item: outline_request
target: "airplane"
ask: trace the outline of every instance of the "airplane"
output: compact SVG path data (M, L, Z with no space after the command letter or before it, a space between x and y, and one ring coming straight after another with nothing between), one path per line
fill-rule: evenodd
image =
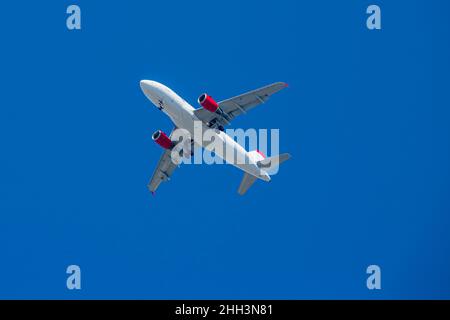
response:
M257 179L269 182L271 178L267 168L273 165L278 165L290 158L290 154L286 153L266 158L259 150L247 151L231 137L224 132L224 127L229 124L234 118L267 101L271 95L287 87L285 83L279 82L218 102L206 93L201 94L198 99L200 108L196 109L165 85L152 80L140 80L140 87L145 95L158 109L166 114L171 119L175 126L174 130L179 128L187 130L193 138L190 142L193 147L201 147L213 152L226 162L235 166L244 171L244 176L238 189L239 195L244 195ZM149 191L153 194L158 188L161 182L168 181L178 165L172 159L171 154L175 144L171 139L172 133L168 135L158 130L152 134L152 139L160 146L165 149L159 161L148 186ZM215 140L221 142L226 146L225 150L212 149L210 141L206 141L194 133L194 122L200 123L203 131L214 129L213 135ZM245 161L237 162L234 154L226 151L230 148Z

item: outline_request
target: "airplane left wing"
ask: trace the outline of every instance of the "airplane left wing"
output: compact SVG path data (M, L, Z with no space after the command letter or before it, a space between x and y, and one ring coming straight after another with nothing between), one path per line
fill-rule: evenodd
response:
M286 87L288 85L282 82L278 82L246 93L218 102L220 113L213 113L203 108L198 109L194 111L195 115L202 121L208 124L212 127L224 126L229 124L236 116L247 113L251 109L267 101L270 96Z

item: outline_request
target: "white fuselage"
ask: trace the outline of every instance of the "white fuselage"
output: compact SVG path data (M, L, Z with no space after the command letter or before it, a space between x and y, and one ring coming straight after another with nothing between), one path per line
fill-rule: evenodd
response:
M172 120L176 127L187 130L193 138L195 144L213 152L225 161L256 177L265 181L270 181L270 176L263 170L259 168L256 162L245 149L232 138L222 131L211 129L197 118L194 113L194 108L187 102L166 86L157 82L143 79L140 83L141 89L149 100ZM203 136L194 133L194 123L201 123L203 134L207 130L214 130L210 134L214 137L214 141L221 141L225 148L214 148L210 141L204 141ZM245 159L245 161L236 161L236 159ZM226 150L234 150L234 152L226 152Z

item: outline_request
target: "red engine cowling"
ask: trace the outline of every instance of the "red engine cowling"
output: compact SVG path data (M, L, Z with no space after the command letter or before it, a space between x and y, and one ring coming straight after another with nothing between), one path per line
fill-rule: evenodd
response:
M215 112L218 110L219 106L215 100L210 96L205 93L204 92L198 99L198 103L204 108L209 111L214 113Z
M163 148L166 149L170 149L173 147L173 143L170 139L163 131L159 130L158 130L152 134L152 139L159 145Z

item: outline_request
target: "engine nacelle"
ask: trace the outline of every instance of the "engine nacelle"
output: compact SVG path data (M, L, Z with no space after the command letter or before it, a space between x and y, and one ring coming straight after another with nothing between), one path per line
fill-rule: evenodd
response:
M174 144L173 143L170 139L163 131L160 130L156 130L152 135L152 139L159 145L163 148L166 149L170 149L172 148Z
M217 102L210 96L205 93L204 93L198 98L198 102L202 107L211 112L214 113L219 109L219 106Z

